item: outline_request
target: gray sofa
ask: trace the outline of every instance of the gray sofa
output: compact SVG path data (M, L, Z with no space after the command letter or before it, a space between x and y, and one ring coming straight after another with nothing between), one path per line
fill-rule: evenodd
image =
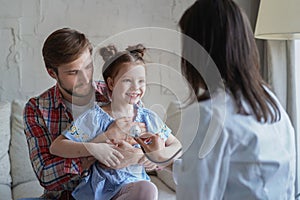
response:
M24 105L24 101L17 100L12 102L0 102L0 165L1 163L0 172L0 200L16 199L30 197L38 197L43 193L43 189L40 185L32 169L29 159L28 150L25 136L23 132L23 122L22 113ZM157 175L151 175L151 180L156 184L159 189L159 199L164 200L172 200L176 199L175 188L171 173L165 170L157 172Z

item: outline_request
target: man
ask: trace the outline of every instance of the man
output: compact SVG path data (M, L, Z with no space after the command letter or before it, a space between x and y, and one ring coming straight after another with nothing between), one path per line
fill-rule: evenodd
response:
M42 197L49 199L72 199L71 193L78 184L81 176L97 158L100 162L105 156L106 149L114 153L117 159L111 165L110 167L119 168L145 161L141 154L133 154L137 155L132 158L132 154L127 154L114 146L103 143L93 143L93 150L89 149L88 143L80 143L72 142L64 148L74 150L68 158L63 158L52 155L49 150L52 141L62 133L78 114L83 112L96 101L99 102L108 102L107 92L105 84L101 82L93 82L92 46L83 33L67 28L63 28L52 33L45 41L42 52L47 71L50 76L56 80L56 85L47 90L39 96L30 99L26 105L24 111L24 118L25 132L28 144L31 162L34 170L39 180L41 185L45 188L45 192ZM121 129L129 130L132 123L128 118L121 118L111 125L105 134L109 139L116 138L125 137ZM144 124L139 124L144 128Z

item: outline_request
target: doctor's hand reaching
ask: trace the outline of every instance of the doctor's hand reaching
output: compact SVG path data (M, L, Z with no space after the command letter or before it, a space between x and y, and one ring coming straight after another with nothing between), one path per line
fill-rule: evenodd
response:
M158 134L144 133L146 134L143 134L139 137L135 138L135 139L139 145L140 144L143 147L146 153L149 153L162 150L165 148L165 143Z

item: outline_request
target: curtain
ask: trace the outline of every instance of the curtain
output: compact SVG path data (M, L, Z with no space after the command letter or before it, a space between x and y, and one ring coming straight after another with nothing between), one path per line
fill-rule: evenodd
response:
M279 100L287 112L295 129L296 146L297 154L297 165L296 170L297 172L295 185L296 195L300 193L300 123L300 66L297 67L295 64L295 41L286 41L256 40L261 60L261 72L264 79L271 87L279 99ZM260 2L260 0L235 0L245 11L250 21L253 30L255 30L255 26ZM300 40L297 44L300 46ZM297 84L297 77L299 77ZM298 55L300 52L300 48L299 49ZM300 197L296 199L300 199Z
M299 96L300 90L300 77L296 74L299 74L298 68L297 70L295 59L296 59L295 50L295 41L270 41L264 41L263 47L262 64L261 68L263 77L270 85L276 94L284 108L285 108L288 114L295 129L295 134L297 155L296 178L295 188L296 196L300 191L300 185L299 181L300 175L300 135L300 126L299 122L300 118L300 100ZM297 76L298 77L298 84L297 81Z
M297 172L295 186L296 186L295 191L300 196L300 130L300 60L297 67L295 64L295 41L286 41L256 40L261 60L261 72L264 79L267 83L269 83L281 103L286 110L290 118L295 130L297 157L297 165L296 170ZM255 26L259 7L260 0L235 0L245 11L250 21L253 30L255 30ZM300 47L299 48L298 54L300 54ZM298 45L300 45L300 41L298 41ZM296 199L300 200L300 197ZM297 81L297 76L298 78L298 84Z

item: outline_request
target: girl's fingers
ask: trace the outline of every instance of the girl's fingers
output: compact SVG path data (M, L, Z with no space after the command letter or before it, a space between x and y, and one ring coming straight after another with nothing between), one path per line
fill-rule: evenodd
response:
M124 156L122 155L123 154L118 151L116 149L113 153L116 159L119 161L119 159L124 159Z
M120 162L118 158L114 156L110 158L112 159L109 160L109 162L112 166L116 166L120 164Z

